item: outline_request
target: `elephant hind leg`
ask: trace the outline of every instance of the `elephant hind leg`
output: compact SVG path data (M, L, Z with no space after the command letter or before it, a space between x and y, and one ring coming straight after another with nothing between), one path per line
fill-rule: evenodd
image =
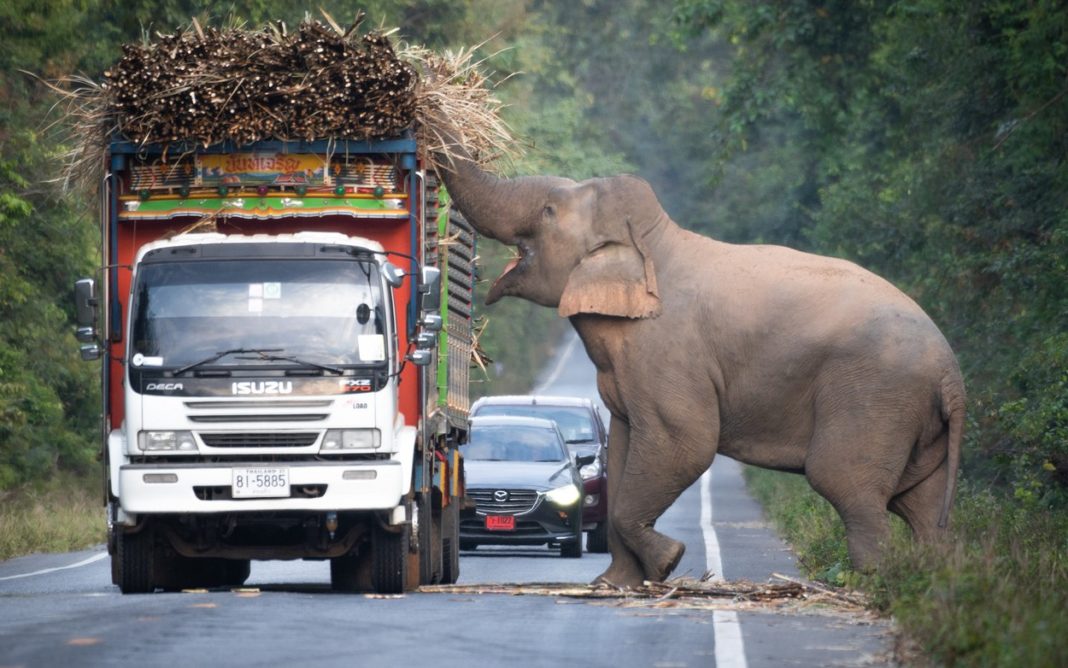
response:
M938 526L939 519L946 491L946 482L948 474L948 460L944 460L926 477L911 487L894 496L889 503L890 510L906 521L917 541L929 543L938 541L946 535L946 528Z
M864 571L871 571L877 566L890 535L888 505L903 471L906 457L895 453L908 452L907 446L897 447L894 442L896 430L873 425L853 425L845 424L836 429L826 430L814 439L805 462L805 475L814 490L829 501L838 513L844 523L849 556L854 568ZM864 450L858 450L857 444L865 444Z

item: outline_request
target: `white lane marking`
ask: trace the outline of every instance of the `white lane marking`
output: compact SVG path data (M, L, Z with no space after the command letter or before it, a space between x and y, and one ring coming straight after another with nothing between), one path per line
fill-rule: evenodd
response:
M542 394L557 381L573 351L576 344L579 339L577 335L572 336L563 354L559 357L556 365L548 378L535 389L534 394Z
M701 476L700 499L700 523L704 539L707 564L707 570L713 574L711 580L712 582L724 582L722 562L718 538L712 523L711 508L711 468Z
M747 663L739 618L735 611L714 611L713 622L715 653L715 664L717 668L747 668ZM700 501L701 505L700 522L704 538L707 564L707 570L713 573L711 581L723 581L722 559L718 539L712 522L711 481L711 468L701 476Z
M8 576L0 577L0 581L12 580L46 574L59 571L81 567L101 560L108 556L107 552L103 552L94 555L84 560L69 565L44 569L32 572Z

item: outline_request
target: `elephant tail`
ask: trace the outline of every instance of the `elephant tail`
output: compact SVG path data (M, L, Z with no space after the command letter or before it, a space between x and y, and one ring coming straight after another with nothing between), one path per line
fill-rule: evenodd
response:
M947 452L948 470L943 504L938 523L939 528L946 528L955 492L961 457L961 449L965 416L965 396L960 371L955 369L953 374L948 374L943 380L941 391L943 419L948 422Z

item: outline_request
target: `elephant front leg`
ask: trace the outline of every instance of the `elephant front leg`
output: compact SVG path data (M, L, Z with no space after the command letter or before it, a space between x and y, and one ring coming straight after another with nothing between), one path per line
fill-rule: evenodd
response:
M607 477L608 487L607 493L608 511L608 546L612 561L606 571L596 578L595 582L604 582L618 587L637 586L641 584L644 578L644 571L636 555L627 546L617 530L613 519L613 510L619 496L620 484L625 467L629 440L629 424L617 416L611 415L608 439Z
M716 451L718 429L699 430L690 437L676 425L659 425L656 429L638 431L632 423L626 462L619 484L615 502L610 508L612 525L624 544L641 564L644 579L660 582L665 580L677 566L685 551L684 544L655 530L654 524L673 502L709 468Z

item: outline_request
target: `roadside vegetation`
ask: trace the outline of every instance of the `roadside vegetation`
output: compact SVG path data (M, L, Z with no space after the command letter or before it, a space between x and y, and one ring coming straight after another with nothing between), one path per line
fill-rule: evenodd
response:
M1009 666L1068 666L1068 519L1063 512L1036 511L968 483L959 493L948 542L927 547L913 543L903 522L896 520L888 556L877 574L860 574L849 569L842 523L829 503L814 493L802 476L750 468L745 473L751 491L763 504L770 518L793 548L806 575L833 585L865 590L876 610L894 617L912 646L924 656L905 656L912 661L942 665Z
M879 608L893 614L936 662L969 665L1064 665L1068 484L1068 76L1068 9L1058 0L774 0L756 3L739 0L468 0L367 0L368 25L400 26L399 38L437 49L477 45L507 105L506 116L528 148L525 158L505 167L507 174L552 173L578 178L632 171L650 181L670 215L684 226L729 242L782 244L857 261L897 284L933 316L959 356L969 395L969 419L952 544L938 551L913 547L903 536L880 580L848 573L838 525L795 477L785 484L800 489L798 500L783 505L788 531L815 577L868 589ZM10 0L0 10L0 493L29 499L36 484L63 474L95 491L98 397L95 365L77 361L70 298L72 279L92 273L96 256L95 199L60 193L48 183L65 148L41 131L52 97L22 69L49 79L80 72L97 81L124 42L138 39L142 30L165 32L196 17L202 25L226 20L209 0ZM474 395L525 391L566 326L551 310L511 299L483 309L482 349L495 361L474 374ZM276 0L236 0L225 9L251 25L281 18L291 26L320 5L341 20L352 15L352 3L332 0L301 6ZM485 240L479 246L484 291L508 258L509 251Z
M106 526L100 492L101 479L98 475L81 476L62 473L46 481L25 485L0 493L0 560L36 552L60 552L80 549L103 543L106 536Z

